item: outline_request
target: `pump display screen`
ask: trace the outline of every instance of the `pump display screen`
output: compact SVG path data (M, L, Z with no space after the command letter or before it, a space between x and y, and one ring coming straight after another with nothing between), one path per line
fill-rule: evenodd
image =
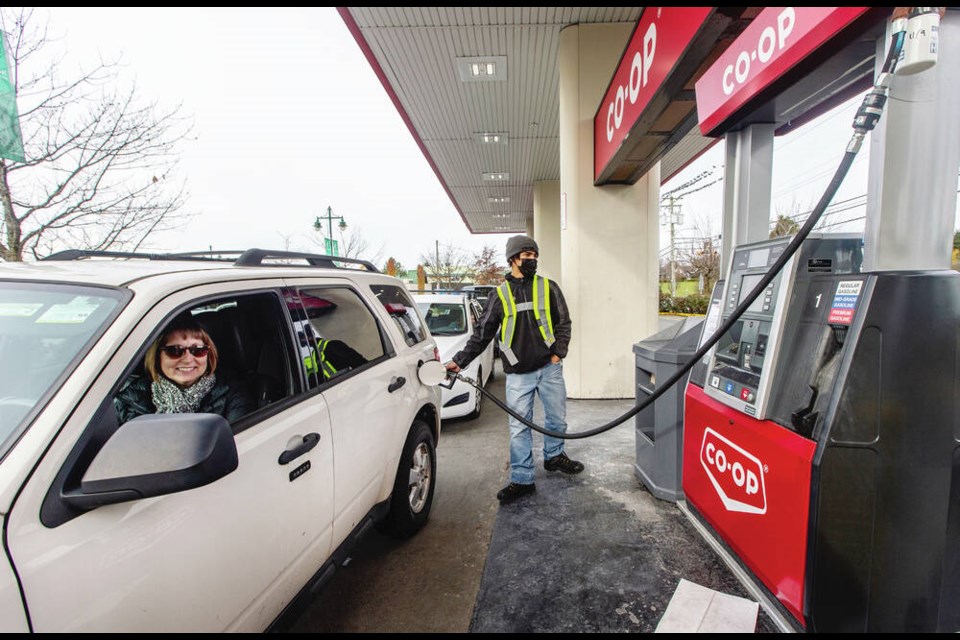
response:
M764 274L749 274L742 277L739 296L737 303L738 306L762 279ZM762 292L754 301L747 310L748 313L758 313L762 311L764 299Z
M769 259L770 251L768 247L763 249L757 249L750 252L748 259L747 267L751 269L766 266Z

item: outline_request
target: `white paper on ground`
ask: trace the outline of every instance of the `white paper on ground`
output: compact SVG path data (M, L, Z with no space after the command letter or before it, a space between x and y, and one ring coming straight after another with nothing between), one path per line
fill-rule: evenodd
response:
M667 608L656 629L656 633L755 633L759 607L756 602L740 597L722 593L683 579L682 578Z

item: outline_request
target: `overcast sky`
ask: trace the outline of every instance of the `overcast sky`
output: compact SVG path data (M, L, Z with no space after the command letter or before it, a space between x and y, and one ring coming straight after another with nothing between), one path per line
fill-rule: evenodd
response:
M183 102L183 112L193 116L197 141L183 145L180 172L188 180L189 208L199 214L185 230L157 236L154 249L174 250L234 249L251 247L284 248L319 251L312 223L329 208L369 242L370 253L381 253L379 267L391 254L408 267L415 267L423 253L433 253L437 241L476 253L487 243L501 250L508 235L470 234L358 46L334 7L257 9L149 8L38 8L38 18L48 14L51 37L59 37L72 62L89 66L99 54L109 59L122 55L126 77L135 78L141 96L168 106Z
M172 8L38 8L38 17L49 16L50 36L61 38L70 61L89 66L99 54L107 58L122 56L127 77L136 80L141 96L169 106L180 103L195 122L196 141L184 145L180 171L188 180L189 208L198 214L187 229L158 236L151 248L165 250L241 249L253 246L318 251L313 223L331 207L335 216L343 216L350 229L361 234L381 263L393 255L410 269L439 242L475 253L488 244L500 252L509 234L470 234L335 8L210 9ZM831 178L849 139L857 99L775 143L773 195L775 212L793 213L810 210ZM720 231L723 184L719 182L683 199L684 224L676 230L678 239ZM714 177L697 183L700 187L722 175L723 149L722 142L662 187L663 193L716 166ZM865 145L834 201L843 201L865 194L869 147ZM863 230L863 207L835 215L831 220L855 219L830 230ZM661 246L668 247L668 226L662 226Z

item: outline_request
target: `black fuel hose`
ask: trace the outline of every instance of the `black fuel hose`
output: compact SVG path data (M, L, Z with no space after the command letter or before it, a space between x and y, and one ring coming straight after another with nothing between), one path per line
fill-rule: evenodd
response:
M726 333L781 270L807 237L819 220L838 190L861 146L864 136L875 127L880 117L886 99L890 77L894 70L904 41L905 31L901 30L893 34L889 52L874 87L864 98L853 122L854 134L832 179L813 211L781 255L759 282L733 312L699 348L685 365L672 375L644 400L621 416L596 428L576 433L560 433L546 429L528 420L514 411L503 402L474 381L457 373L448 372L448 377L454 377L473 386L506 412L528 427L542 434L564 439L580 439L597 435L623 423L634 416L652 403L687 374L692 367L703 358L720 338Z

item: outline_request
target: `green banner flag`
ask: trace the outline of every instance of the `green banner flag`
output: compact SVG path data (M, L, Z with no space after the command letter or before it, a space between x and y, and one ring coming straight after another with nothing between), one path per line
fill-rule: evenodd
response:
M9 57L7 51L7 41L4 33L0 30L0 74L0 157L20 162L25 162L24 150L16 101L16 94L10 79Z
M338 247L337 241L329 238L324 238L325 251L327 255L339 256Z

